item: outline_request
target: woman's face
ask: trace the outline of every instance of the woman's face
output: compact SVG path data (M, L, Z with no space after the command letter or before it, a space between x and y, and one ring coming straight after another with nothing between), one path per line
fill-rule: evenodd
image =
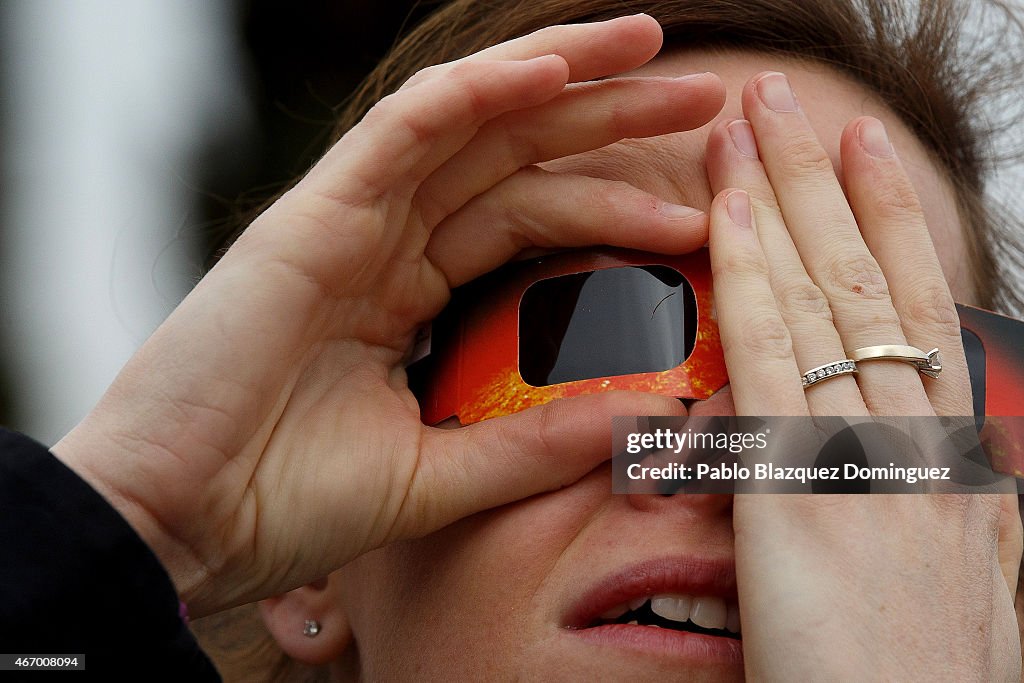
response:
M362 674L371 680L463 678L482 679L600 679L678 677L690 680L743 678L739 640L624 625L602 639L573 628L609 609L652 596L689 596L711 622L724 623L736 609L731 497L684 495L666 497L611 495L610 467L604 465L571 487L473 516L423 539L395 544L366 555L338 572L338 604L350 626ZM766 70L785 71L840 176L838 144L843 126L854 117L867 114L882 119L920 195L943 269L957 301L973 303L963 232L949 187L915 138L885 106L860 86L824 66L759 54L692 51L661 56L640 70L639 74L672 76L703 71L716 71L727 85L729 98L721 117L741 118L740 90L753 74ZM712 201L703 158L709 125L698 131L620 143L602 150L548 164L550 168L628 182L674 202L707 209ZM690 413L728 414L733 411L727 388L710 400L693 406Z

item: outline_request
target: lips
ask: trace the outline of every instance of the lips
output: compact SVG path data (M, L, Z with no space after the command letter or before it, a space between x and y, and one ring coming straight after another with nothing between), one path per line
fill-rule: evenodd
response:
M739 612L734 565L729 561L702 560L691 558L664 558L629 566L600 580L585 590L564 616L563 626L579 638L622 648L660 653L690 660L741 661Z

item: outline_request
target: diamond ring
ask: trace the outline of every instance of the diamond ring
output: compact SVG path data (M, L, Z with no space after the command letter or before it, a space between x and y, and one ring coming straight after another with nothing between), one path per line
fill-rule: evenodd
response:
M841 360L822 365L802 373L801 379L801 383L804 389L818 382L838 376L857 373L855 361L851 358Z

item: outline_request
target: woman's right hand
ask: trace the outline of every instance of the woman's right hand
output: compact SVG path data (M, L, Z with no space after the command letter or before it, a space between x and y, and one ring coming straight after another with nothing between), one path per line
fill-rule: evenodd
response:
M127 365L94 411L53 450L112 502L155 550L195 615L275 594L325 575L358 555L387 542L424 534L474 512L568 484L608 456L609 417L619 414L678 414L683 408L671 398L636 394L605 394L549 405L453 432L423 427L402 363L417 327L440 312L452 288L498 266L524 248L607 244L680 254L706 241L707 218L620 183L544 172L535 163L604 146L623 138L653 136L702 126L720 110L725 94L718 78L709 74L679 79L626 78L592 81L638 67L658 53L661 29L652 18L641 15L602 23L554 27L417 74L397 93L383 99L291 190L260 216Z

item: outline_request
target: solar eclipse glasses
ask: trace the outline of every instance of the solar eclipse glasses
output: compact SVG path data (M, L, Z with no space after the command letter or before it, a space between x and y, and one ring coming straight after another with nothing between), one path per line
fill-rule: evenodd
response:
M676 257L620 249L602 248L551 254L510 264L456 290L449 305L433 323L416 351L408 372L426 424L436 424L455 415L463 425L515 412L559 398L613 390L638 390L687 399L705 399L729 383L713 303L710 263L706 249ZM958 304L963 340L970 372L976 415L1024 415L1024 322Z

